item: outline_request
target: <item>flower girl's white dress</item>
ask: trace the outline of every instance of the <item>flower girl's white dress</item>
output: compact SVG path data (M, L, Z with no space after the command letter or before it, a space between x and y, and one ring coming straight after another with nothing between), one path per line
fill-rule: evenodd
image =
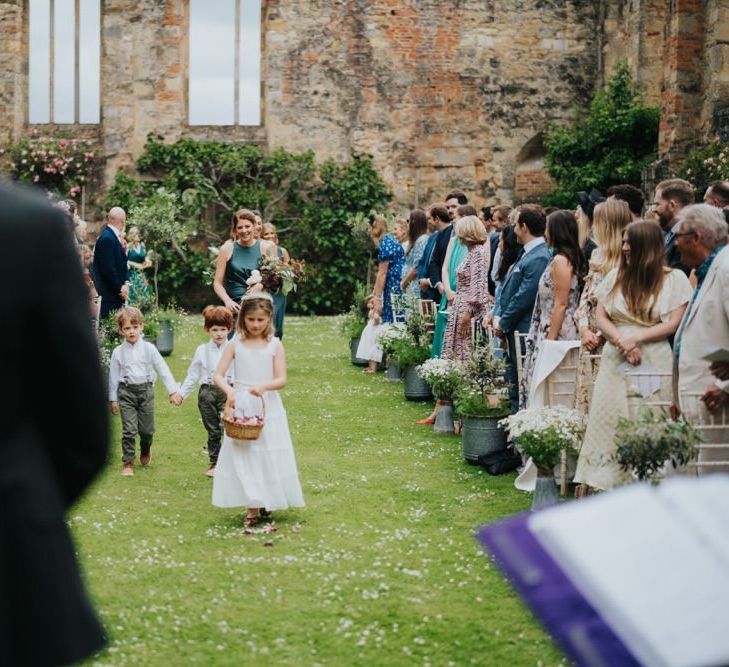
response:
M265 409L264 425L258 440L236 440L225 435L214 475L212 501L213 505L220 507L261 507L270 511L305 506L298 476L296 462L285 411L278 391L268 391L264 393ZM250 349L236 337L234 364L236 393L251 387L270 382L274 378L273 365L274 355L281 344L278 338L273 337L265 348Z

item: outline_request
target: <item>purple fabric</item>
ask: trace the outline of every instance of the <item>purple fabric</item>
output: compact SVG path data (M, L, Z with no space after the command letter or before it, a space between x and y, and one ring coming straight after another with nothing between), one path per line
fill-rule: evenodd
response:
M636 666L640 664L592 606L580 593L555 560L547 553L527 527L528 513L483 527L477 533L478 540L493 556L496 563L531 610L564 651L577 665L593 667L619 665L623 667Z

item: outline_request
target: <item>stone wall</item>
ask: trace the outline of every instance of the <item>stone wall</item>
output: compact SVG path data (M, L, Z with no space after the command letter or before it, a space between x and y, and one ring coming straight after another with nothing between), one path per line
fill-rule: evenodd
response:
M107 160L107 184L119 168L129 169L141 152L148 132L158 132L171 141L183 137L251 142L294 150L314 150L319 159L345 160L356 154L369 154L393 191L395 203L401 207L424 206L457 186L473 196L476 204L508 202L530 181L541 178L541 135L551 121L566 122L588 101L596 85L605 80L618 58L626 58L648 101L662 104L661 150L664 155L678 154L717 124L716 112L729 107L729 0L461 0L452 4L434 0L263 0L262 123L261 127L192 127L187 125L187 0L104 0L102 17L101 124L97 129ZM27 65L25 12L28 0L0 0L0 142L26 132Z

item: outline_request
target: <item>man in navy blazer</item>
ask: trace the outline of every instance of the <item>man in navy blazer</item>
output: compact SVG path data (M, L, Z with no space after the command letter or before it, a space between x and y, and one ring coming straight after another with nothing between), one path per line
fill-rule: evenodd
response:
M94 257L92 267L92 275L96 289L101 297L100 319L104 319L111 313L122 307L127 299L129 287L127 281L128 275L127 256L122 235L126 221L126 213L121 207L112 207L107 216L107 224L102 231L97 240L94 249Z
M530 328L532 313L537 296L539 281L551 259L544 237L546 225L546 217L542 208L534 205L522 205L519 210L514 229L517 239L523 247L522 253L505 278L499 301L495 306L493 320L495 334L508 339L509 363L507 367L507 379L510 384L510 402L513 413L518 410L518 386L515 357L520 351L516 349L514 332L527 333Z
M423 255L420 261L418 278L421 292L421 299L428 299L439 301L440 295L434 288L429 277L430 266L436 243L442 230L449 228L451 224L449 214L444 204L435 204L430 207L428 214L428 223L433 225L433 229L425 247Z

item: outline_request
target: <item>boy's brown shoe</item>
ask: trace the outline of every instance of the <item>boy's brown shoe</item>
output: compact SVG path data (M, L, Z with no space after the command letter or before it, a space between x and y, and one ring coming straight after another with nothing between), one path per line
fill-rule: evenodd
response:
M125 462L122 467L121 475L124 476L133 476L134 474L133 463L131 462Z
M150 464L151 458L151 450L148 446L148 448L142 449L140 453L140 461L141 465L146 466Z

